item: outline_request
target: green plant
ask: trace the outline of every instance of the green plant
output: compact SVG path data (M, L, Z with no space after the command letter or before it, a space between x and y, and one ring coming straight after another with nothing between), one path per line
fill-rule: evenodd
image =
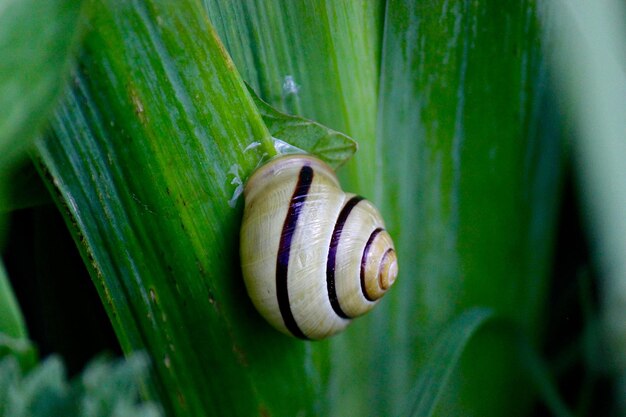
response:
M71 11L71 23L44 9L36 25L77 29L51 32L63 40L52 61L36 48L31 54L42 62L77 62L40 69L19 58L12 73L50 82L48 95L7 95L29 117L0 119L0 146L11 151L0 163L0 207L10 210L46 199L28 196L29 183L17 180L21 141L35 141L30 155L75 241L124 352L145 351L152 363L152 376L143 393L161 404L168 415L513 415L529 415L538 397L553 413L572 415L540 353L544 334L560 192L570 121L557 110L565 104L553 96L574 55L551 54L572 21L555 19L551 4L528 0L472 2L381 0L368 2L319 0L303 2L263 1L87 1L83 4L49 0L45 5ZM247 298L238 266L238 238L242 207L240 186L259 164L277 153L277 140L318 155L338 167L359 149L339 172L345 187L378 203L399 251L400 276L394 288L377 309L334 339L316 343L288 339L262 321ZM9 300L0 327L22 341L27 338L17 304ZM7 42L28 32L15 23L0 31L0 57L28 48ZM28 81L15 88L0 66L0 91L30 91ZM59 106L55 103L71 67L72 74ZM2 286L5 301L13 297L9 285ZM623 246L614 239L609 247L618 253ZM608 218L620 217L618 202Z

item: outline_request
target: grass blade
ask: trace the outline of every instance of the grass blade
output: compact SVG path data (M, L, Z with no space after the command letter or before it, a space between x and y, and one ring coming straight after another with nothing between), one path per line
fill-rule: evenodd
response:
M10 337L18 339L27 339L27 332L23 317L12 289L2 262L0 260L0 332Z
M409 397L416 400L410 412L405 414L414 417L430 417L433 413L440 397L448 381L450 375L457 364L466 345L478 329L493 315L489 309L481 308L473 308L463 313L447 326L438 337L429 356L421 370L415 387Z
M524 337L520 337L518 343L518 347L520 351L521 360L527 370L541 397L543 402L555 417L573 417L574 415L567 407L559 395L556 384L551 375L547 365L532 345Z

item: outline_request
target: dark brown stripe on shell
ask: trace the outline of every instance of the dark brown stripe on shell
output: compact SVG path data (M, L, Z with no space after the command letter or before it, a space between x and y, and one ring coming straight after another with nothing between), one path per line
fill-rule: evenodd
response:
M364 198L359 196L353 196L343 207L338 216L331 238L327 260L327 265L326 274L328 295L332 308L339 317L346 319L351 318L343 310L340 305L336 291L335 280L336 256L338 245L340 241L343 228L352 209Z
M374 301L377 299L372 298L367 292L365 281L365 271L370 248L375 239L378 234L384 230L383 228L376 228L371 234L365 246L362 257L361 262L360 280L362 292L365 298L369 301Z
M380 270L383 266L387 257L390 253L395 252L393 248L389 248L384 254L381 260L379 267L378 275L379 287L384 290L385 290L389 289L383 285L381 272Z
M298 219L306 200L314 176L313 169L309 166L304 166L300 171L298 181L290 201L288 210L282 229L277 257L276 270L276 287L279 309L286 327L294 336L304 339L309 339L302 331L298 325L291 309L288 291L288 268L292 239L295 232Z

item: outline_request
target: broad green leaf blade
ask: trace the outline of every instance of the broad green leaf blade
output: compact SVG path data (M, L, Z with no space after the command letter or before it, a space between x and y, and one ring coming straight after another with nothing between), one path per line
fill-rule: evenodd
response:
M18 161L28 146L56 103L70 70L73 54L77 48L79 36L84 26L85 8L82 1L68 0L4 0L0 6L0 110L0 151L0 178L5 178L10 166Z
M544 280L548 269L560 168L560 146L547 96L545 67L538 38L535 5L533 1L474 3L387 1L377 116L375 104L378 68L378 6L319 1L284 5L277 2L222 3L206 0L210 16L246 80L271 104L282 104L289 96L300 114L352 135L360 147L344 178L348 190L355 190L379 202L399 252L400 276L397 284L373 314L361 320L332 342L333 364L328 390L334 415L398 415L404 403L402 387L409 385L424 361L423 347L458 310L474 305L489 305L534 333L544 293ZM452 381L450 391L463 394L446 400L448 408L443 413L458 414L462 408L480 415L500 415L514 403L520 411L530 403L524 395L511 399L511 385L522 371L510 366L515 360L507 335L487 335L476 343L488 346L468 353L469 359ZM479 401L471 379L485 373L493 395L486 401ZM355 114L365 118L356 126Z
M253 102L203 14L193 1L181 2L152 1L132 3L98 2L73 87L55 118L50 138L37 142L39 164L74 235L125 351L146 350L155 366L154 378L161 402L169 415L283 415L312 414L322 401L315 385L318 377L306 344L283 336L264 323L246 296L238 261L238 244L241 209L237 196L242 182L265 155L274 153L270 137ZM248 149L256 141L262 145Z
M449 319L472 305L491 307L495 314L520 326L533 341L542 325L540 317L544 301L558 201L561 164L561 145L554 107L550 100L535 1L495 2L421 2L389 0L387 8L382 64L378 125L376 189L388 227L397 244L401 275L382 306L389 319L376 321L375 331L370 333L373 371L369 392L376 391L382 400L368 415L398 415L403 386L409 385L424 364L424 348ZM516 357L513 340L508 333L490 329L478 335L452 375L436 415L524 415L532 403L532 392Z
M415 402L407 414L415 417L430 417L433 413L440 397L448 381L450 374L456 366L466 345L479 328L493 315L489 309L481 308L473 308L464 312L447 326L437 338L429 355L420 371L420 375L415 386L408 399Z
M242 76L259 94L261 98L280 110L301 115L348 135L358 143L358 152L339 172L344 189L374 199L376 164L375 146L378 78L385 1L376 0L364 2L324 0L287 2L275 0L257 0L242 2L203 0L210 18ZM370 405L381 400L378 394L373 398L369 393L378 391L369 387L372 371L379 366L372 359L370 332L371 320L360 318L341 335L335 337L329 342L316 343L311 347L310 356L322 374L321 387L324 398L329 400L330 409L321 409L317 414L330 415L366 415L377 412ZM374 315L385 321L390 319L379 308L368 315ZM385 351L395 352L397 346L384 346Z
M258 97L253 90L250 92L267 128L273 137L307 152L315 155L330 165L333 169L337 169L353 156L357 149L357 143L346 135L328 128L318 123L301 117L288 115L278 111Z
M263 99L273 106L289 113L301 115L352 137L359 143L359 152L342 170L344 181L349 190L371 197L375 157L373 144L375 133L378 72L384 2L379 0L361 2L325 0L287 2L275 0L234 1L203 0L209 16L242 76Z

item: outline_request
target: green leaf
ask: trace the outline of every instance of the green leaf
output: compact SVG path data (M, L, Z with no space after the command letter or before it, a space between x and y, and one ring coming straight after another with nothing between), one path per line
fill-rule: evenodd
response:
M359 143L359 151L341 174L347 190L361 193L379 204L398 250L400 274L397 283L373 313L355 322L346 332L329 343L314 345L313 352L332 363L325 385L334 415L399 415L404 404L404 387L410 385L423 365L428 343L453 316L473 305L485 305L519 324L534 337L538 332L550 261L561 169L561 141L553 103L546 99L550 94L535 1L477 3L438 1L337 2L333 1L284 2L274 1L225 2L204 0L209 15L245 80L270 104L307 117L350 135ZM498 416L513 409L521 415L532 404L532 393L516 394L522 376L509 335L491 331L480 335L447 386L444 415L474 414L484 416ZM494 392L486 400L477 390Z
M85 8L82 1L68 0L4 0L0 8L0 106L3 110L0 114L0 178L4 178L9 166L19 160L56 103L71 67L73 55L77 48L79 37L84 26Z
M573 417L574 415L567 407L561 398L558 392L557 386L550 374L550 370L547 365L536 350L531 344L525 336L518 337L518 346L522 363L529 374L538 391L542 398L542 401L550 411L553 416L560 417Z
M317 0L298 2L286 2L274 0L258 0L239 2L203 0L210 19L245 81L269 104L281 110L306 117L354 138L359 145L359 153L342 169L343 183L350 190L371 198L376 150L372 145L375 136L378 77L385 1L378 0L361 2Z
M414 403L409 412L404 414L416 417L430 417L433 413L440 397L449 379L450 375L457 364L466 345L479 328L492 316L492 311L484 308L474 308L464 312L447 325L437 338L432 349L420 371L420 375L409 397Z
M52 131L45 141L37 141L37 163L68 223L107 310L124 351L145 350L155 367L151 395L158 395L168 415L284 415L311 414L321 402L317 372L308 354L309 346L283 336L262 321L246 295L237 258L241 207L237 197L242 183L266 154L275 154L271 138L246 89L203 14L194 1L179 2L157 1L127 3L97 2L72 89L54 118ZM250 148L256 141L262 145Z
M375 184L388 229L397 242L400 274L385 313L394 320L378 321L371 352L386 352L392 349L401 359L379 354L370 359L381 371L374 370L370 391L380 386L381 405L370 414L395 415L402 400L398 387L410 384L416 371L424 367L424 348L450 318L476 304L491 308L496 315L519 325L535 344L540 334L550 268L562 167L561 133L549 85L536 1L497 2L419 2L390 0L387 4L379 105L378 167ZM530 383L515 354L515 342L508 333L490 327L476 336L445 390L437 415L524 416L533 404L534 391L518 387Z
M4 334L8 337L19 339L26 339L27 335L26 327L23 316L14 294L3 264L0 259L0 334Z
M18 362L22 370L26 371L32 369L37 362L37 351L28 338L24 337L17 338L9 336L6 333L0 332L0 359L1 359L7 356L13 356Z
M32 368L35 364L37 360L37 354L36 350L28 338L26 324L5 270L3 262L0 259L0 360L6 356L14 357L19 364L22 370L27 370Z
M328 164L334 169L338 168L351 158L357 150L357 143L346 135L326 127L316 122L297 116L288 115L280 112L259 98L250 86L248 89L270 133L274 138L307 152L315 155ZM280 147L280 143L275 145L275 149Z
M274 146L250 97L195 4L172 7L155 1L140 5L99 4L73 91L56 120L51 142L39 145L45 172L78 242L126 352L142 346L154 360L157 386L171 415L238 415L271 414L398 415L406 401L404 387L410 386L425 363L426 347L452 317L471 306L484 305L518 324L532 337L538 333L551 245L560 169L560 142L552 118L534 2L507 3L437 2L281 2L275 1L219 2L206 0L207 10L242 75L269 104L306 116L356 138L361 149L342 173L347 190L362 193L379 203L397 245L401 273L397 285L375 311L330 342L310 344L289 340L273 331L253 311L242 286L236 253L240 210L236 196L244 179ZM509 336L486 330L476 337L444 391L442 414L500 415L512 409L521 414L532 403L531 393L514 393L522 372L515 364ZM383 5L386 10L384 43L382 39ZM493 392L486 400L477 390Z
M375 176L377 163L375 147L380 56L385 2L376 0L361 2L316 0L300 2L287 2L272 0L257 0L242 2L203 0L211 20L243 78L269 104L281 110L308 118L352 137L358 144L358 152L338 173L345 190L379 201L374 192ZM316 343L309 348L306 361L312 360L321 375L320 392L323 408L316 414L345 415L381 415L376 404L388 397L385 393L372 398L371 392L383 392L388 388L369 387L370 382L377 379L371 370L380 369L371 349L372 316L376 314L382 320L389 320L381 309L389 300L383 300L377 310L369 314L370 318L357 319L345 333L328 342ZM397 346L391 343L382 347L381 351L396 352ZM392 356L403 360L404 356L396 353ZM400 258L400 269L404 261Z

